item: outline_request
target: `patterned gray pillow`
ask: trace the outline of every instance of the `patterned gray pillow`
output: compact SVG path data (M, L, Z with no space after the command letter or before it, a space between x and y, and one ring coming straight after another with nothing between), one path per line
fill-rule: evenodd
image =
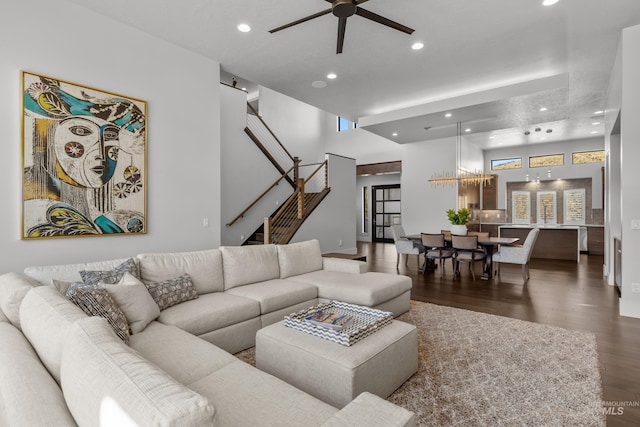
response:
M118 337L128 344L130 332L128 322L124 314L120 308L115 302L106 289L102 288L94 288L86 285L75 287L71 295L66 296L70 300L85 312L88 316L99 316L106 319Z
M79 272L82 279L85 284L94 287L98 287L98 283L101 281L105 283L112 284L118 283L123 276L127 272L140 279L139 267L133 258L130 258L112 270L106 271L81 271Z
M182 302L198 298L197 292L188 273L178 277L158 282L144 282L149 292L161 311L172 306Z

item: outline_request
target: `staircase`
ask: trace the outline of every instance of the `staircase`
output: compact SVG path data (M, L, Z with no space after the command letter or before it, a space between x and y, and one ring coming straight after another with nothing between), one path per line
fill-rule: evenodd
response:
M282 175L279 179L266 190L231 222L226 225L231 226L241 218L275 187L282 179L290 183L294 190L287 200L261 224L243 245L267 244L288 244L299 228L328 194L330 190L328 183L328 164L327 160L318 164L300 165L300 159L291 155L252 107L247 103L248 108L246 133L249 137ZM305 178L300 178L301 171L314 166L318 166Z

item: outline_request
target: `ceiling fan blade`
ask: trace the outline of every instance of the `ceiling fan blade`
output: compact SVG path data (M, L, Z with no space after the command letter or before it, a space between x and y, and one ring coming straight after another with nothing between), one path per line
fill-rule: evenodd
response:
M410 28L389 19L369 11L358 7L355 13L360 16L378 23L385 25L389 27L403 32L408 34L412 34L415 30Z
M357 0L353 2L357 5L358 5L366 2L370 0ZM332 3L335 1L333 0L324 0L330 3Z
M338 30L337 45L337 49L336 53L341 54L343 50L346 26L347 18L339 18Z
M301 23L303 23L321 16L331 13L332 9L330 8L328 9L309 16L308 16L292 22L268 31L271 33L274 33L283 30Z

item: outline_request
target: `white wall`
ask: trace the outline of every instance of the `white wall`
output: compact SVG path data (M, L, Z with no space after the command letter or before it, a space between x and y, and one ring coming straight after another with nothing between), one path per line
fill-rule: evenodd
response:
M194 250L219 246L220 239L220 221L219 64L120 24L63 0L52 2L44 0L24 0L0 3L0 113L3 118L0 134L4 149L0 169L0 197L3 201L3 220L0 225L0 272L20 271L27 265L69 263L131 256L141 252ZM20 240L21 190L21 98L20 87L21 69L148 101L148 192L147 199L148 231L147 235ZM210 227L203 229L203 218L209 218Z
M640 49L640 25L623 30L622 38L622 98L621 110L622 114L621 127L621 197L622 206L621 210L622 258L622 296L620 302L620 314L625 316L640 317L640 293L632 293L632 284L640 284L640 264L637 257L640 252L640 229L632 229L632 221L640 221L640 193L638 189L638 160L640 156L640 145L637 141L640 137L640 120L636 120L640 113Z
M281 175L244 131L246 124L246 93L221 84L221 156L224 160L220 166L222 187L221 192L221 245L238 245L251 236L262 223L265 217L269 216L293 193L293 187L284 179L275 187L243 217L230 226L225 225L230 222L272 185Z
M357 253L356 240L356 230L354 226L356 219L356 206L355 202L356 186L356 164L354 159L332 154L326 154L329 167L329 185L332 189L319 206L313 211L311 215L302 225L292 240L292 243L312 239L319 239L322 253L333 252L352 254Z
M604 137L583 139L525 146L516 146L484 151L485 171L498 174L498 209L506 209L506 182L523 182L528 170L531 180L535 179L538 173L541 180L547 180L547 169L552 170L552 179L592 178L592 208L601 209L603 205L602 190L602 175L601 168L605 165L601 163L596 163L581 165L572 165L572 153L581 151L604 150ZM548 154L564 154L564 165L550 167L528 169L528 156L547 155ZM524 165L522 169L491 171L491 160L505 159L520 156Z
M436 140L402 145L402 177L401 181L402 213L402 220L406 234L413 234L423 232L438 232L442 229L449 229L450 225L446 216L446 210L452 208L457 209L457 186L436 186L428 182L433 174L445 171L454 172L456 167L456 154L454 138Z
M259 114L292 156L300 158L303 164L317 163L324 161L324 155L327 151L325 147L323 131L324 127L325 113L317 108L281 94L265 87L260 87Z

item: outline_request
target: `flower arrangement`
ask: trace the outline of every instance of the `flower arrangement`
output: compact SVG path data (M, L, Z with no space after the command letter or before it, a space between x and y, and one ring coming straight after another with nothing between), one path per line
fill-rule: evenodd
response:
M470 215L470 211L466 208L461 208L457 212L452 209L447 210L447 215L448 219L452 225L466 225L469 220Z

